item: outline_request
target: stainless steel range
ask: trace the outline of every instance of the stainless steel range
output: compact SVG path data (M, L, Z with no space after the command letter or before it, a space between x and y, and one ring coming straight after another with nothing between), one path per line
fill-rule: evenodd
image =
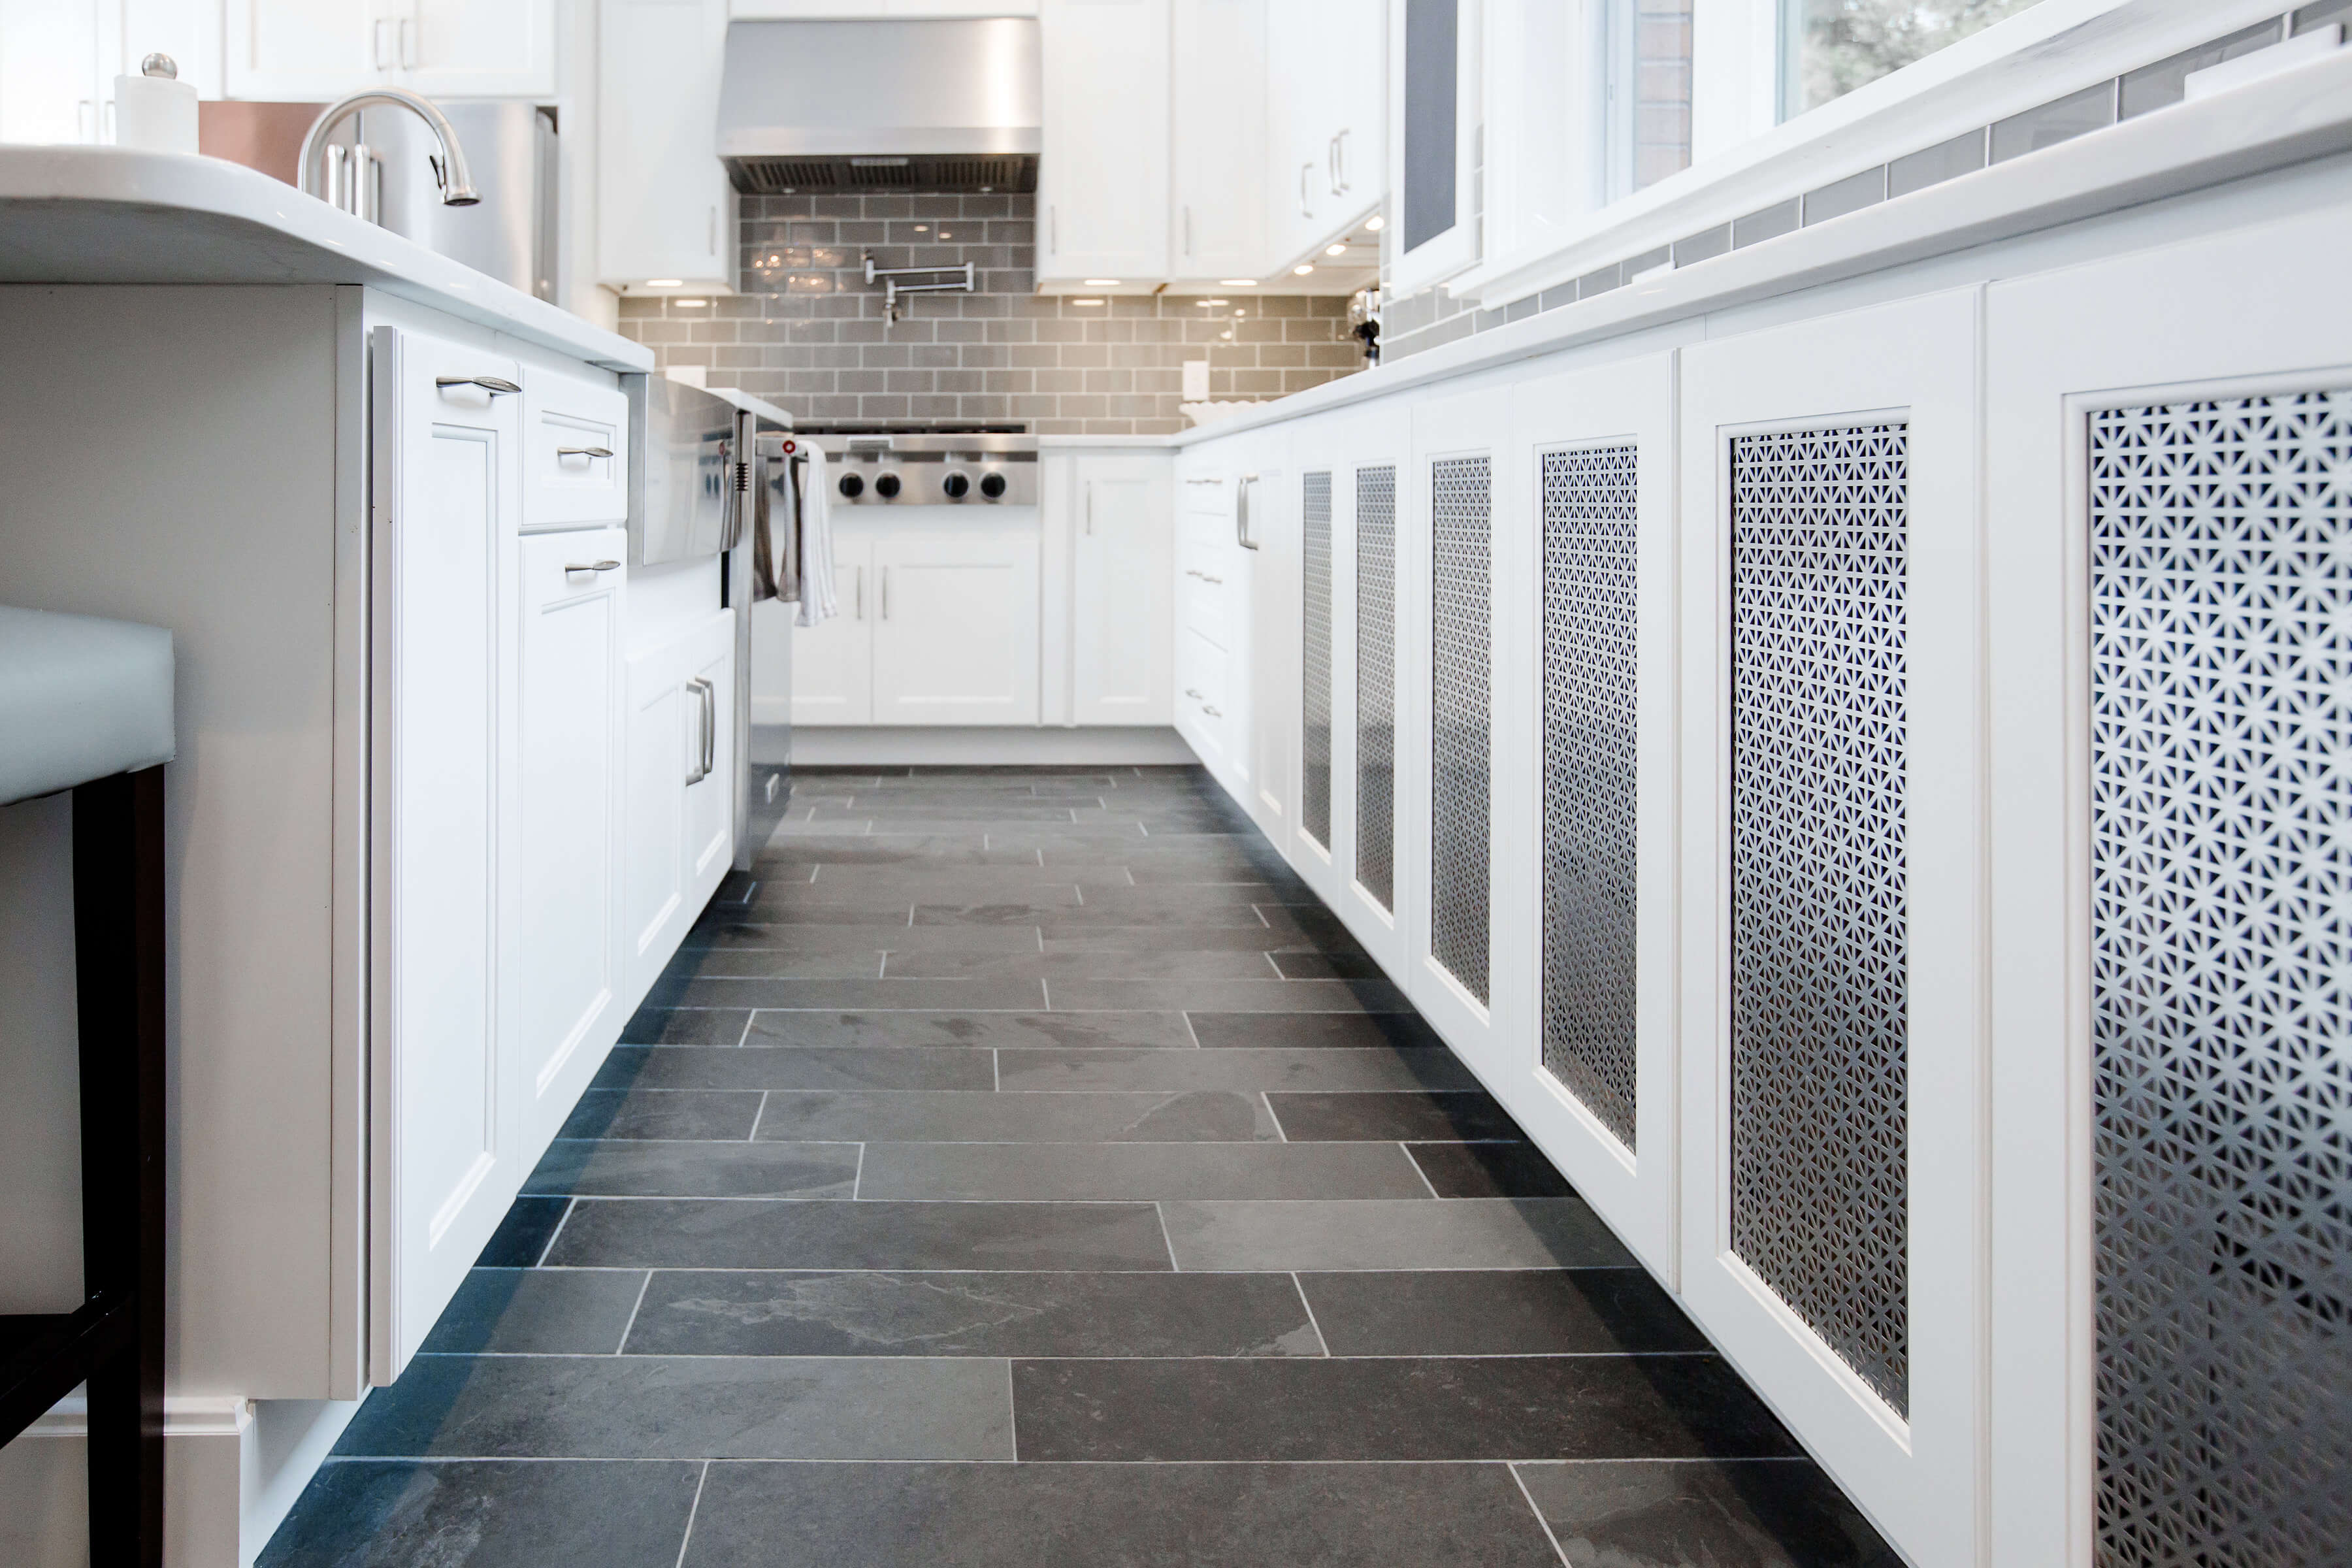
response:
M856 506L908 506L1034 507L1039 494L1036 437L1003 430L941 431L935 428L905 432L802 430L799 438L818 443L827 454L834 504Z

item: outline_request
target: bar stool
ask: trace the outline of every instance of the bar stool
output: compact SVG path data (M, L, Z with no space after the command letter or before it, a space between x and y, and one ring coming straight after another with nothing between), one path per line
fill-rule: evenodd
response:
M173 754L173 647L169 631L130 623L0 606L0 805L71 788L80 1109L85 1303L69 1313L0 1316L0 1444L16 1436L79 1384L87 1384L89 1561L93 1568L160 1568L163 1559L165 1129L164 764Z

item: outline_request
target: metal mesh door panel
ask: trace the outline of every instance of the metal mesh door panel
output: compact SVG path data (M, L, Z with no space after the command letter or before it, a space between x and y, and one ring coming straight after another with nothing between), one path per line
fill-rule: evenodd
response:
M1356 880L1385 910L1393 910L1396 606L1395 468L1383 466L1356 470L1357 750Z
M1433 463L1433 595L1431 954L1483 1005L1488 1000L1491 820L1491 459L1482 455Z
M2328 392L2111 410L2090 417L2092 993L2097 1449L2096 1559L2101 1564L2296 1564L2342 1561L2352 1531L2352 392Z
M1731 441L1731 1240L1735 1252L1881 1396L1907 1413L1907 961L1906 836L1907 426L1880 423L1743 436Z
M1303 475L1302 741L1301 822L1306 832L1327 850L1331 844L1333 609L1332 474L1325 470Z
M1543 1059L1548 1069L1631 1151L1636 1144L1637 447L1626 444L1547 454L1542 460L1543 703Z

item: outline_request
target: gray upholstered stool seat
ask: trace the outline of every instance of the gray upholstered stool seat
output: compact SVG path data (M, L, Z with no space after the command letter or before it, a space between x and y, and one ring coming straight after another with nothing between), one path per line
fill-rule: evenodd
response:
M172 633L157 627L96 617L0 606L0 805L52 793L98 778L143 769L170 760L173 754L173 651Z

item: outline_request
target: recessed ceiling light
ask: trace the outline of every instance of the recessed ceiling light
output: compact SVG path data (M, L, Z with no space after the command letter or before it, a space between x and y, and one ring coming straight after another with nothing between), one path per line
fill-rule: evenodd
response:
M1087 279L1083 280L1086 286L1102 288L1118 287L1121 285L1121 280L1114 279Z
M650 279L645 281L647 288L675 288L682 286L682 279Z
M1085 307L1102 307L1106 302L1102 298L1076 298L1069 300L1072 305Z
M1294 275L1302 276L1311 274L1315 269L1312 263L1302 263L1293 268Z
M1370 232L1377 232L1384 228L1384 219L1381 216L1376 215L1368 219L1364 227Z
M702 308L708 306L709 300L702 299L677 299L672 302L679 308Z
M1252 279L1224 279L1219 280L1219 286L1230 288L1241 288L1256 286L1256 280Z
M1343 242L1328 245L1325 253L1328 256L1337 257L1344 254L1349 247Z
M1213 298L1202 300L1197 302L1204 308L1223 306L1229 302L1225 300Z
M1234 336L1234 331L1229 329L1221 334L1221 339L1226 341L1232 340Z

